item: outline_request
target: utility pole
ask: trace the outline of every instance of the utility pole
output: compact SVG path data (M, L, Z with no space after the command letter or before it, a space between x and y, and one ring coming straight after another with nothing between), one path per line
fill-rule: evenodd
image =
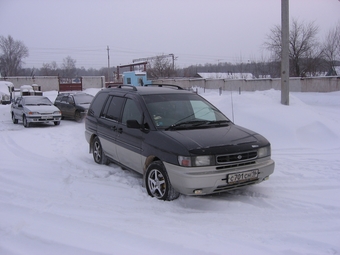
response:
M289 105L289 0L281 0L281 46L282 44L281 55L281 104L288 105Z
M174 54L169 54L172 58L172 69L174 72L174 62L175 58Z
M107 82L110 82L110 74L109 76L110 72L110 61L109 50L109 46L107 46L108 58L108 78Z

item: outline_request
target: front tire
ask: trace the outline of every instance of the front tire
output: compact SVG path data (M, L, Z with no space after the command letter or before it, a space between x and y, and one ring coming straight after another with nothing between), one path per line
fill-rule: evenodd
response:
M30 124L28 121L27 123L27 119L25 115L23 117L23 125L26 129L27 128L31 125Z
M60 125L60 121L54 121L54 125L56 126Z
M98 137L95 137L93 140L92 147L93 157L94 161L98 164L108 164L108 161L106 156L103 151L100 141Z
M179 197L180 193L175 190L172 186L169 178L165 168L161 161L153 161L148 167L146 172L145 181L146 188L149 195L158 199L163 200L169 201L177 199Z
M14 124L18 124L18 119L16 119L14 113L12 113L12 120Z

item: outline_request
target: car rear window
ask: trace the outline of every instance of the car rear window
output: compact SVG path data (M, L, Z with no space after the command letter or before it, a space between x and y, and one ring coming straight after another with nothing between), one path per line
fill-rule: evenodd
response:
M104 106L103 102L105 102L108 96L106 93L98 93L94 99L93 100L89 109L88 114L89 115L96 116L94 117L99 117L102 110L103 104Z
M83 95L78 95L74 96L75 103L78 104L90 104L93 99L93 96L85 94L81 94Z

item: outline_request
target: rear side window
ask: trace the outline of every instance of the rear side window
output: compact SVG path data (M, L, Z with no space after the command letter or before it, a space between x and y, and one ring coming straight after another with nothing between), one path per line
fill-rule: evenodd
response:
M118 121L120 117L123 104L124 104L125 98L113 96L111 96L107 102L102 115L104 117L111 120Z
M99 117L104 104L107 97L107 94L105 93L100 93L96 95L96 96L93 100L91 104L90 108L88 112L88 115L92 116Z

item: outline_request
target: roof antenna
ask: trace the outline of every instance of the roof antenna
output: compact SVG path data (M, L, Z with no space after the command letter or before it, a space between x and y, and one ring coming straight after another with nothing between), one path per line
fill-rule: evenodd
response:
M232 114L232 120L234 123L234 111L233 102L232 89L231 91L231 100Z

